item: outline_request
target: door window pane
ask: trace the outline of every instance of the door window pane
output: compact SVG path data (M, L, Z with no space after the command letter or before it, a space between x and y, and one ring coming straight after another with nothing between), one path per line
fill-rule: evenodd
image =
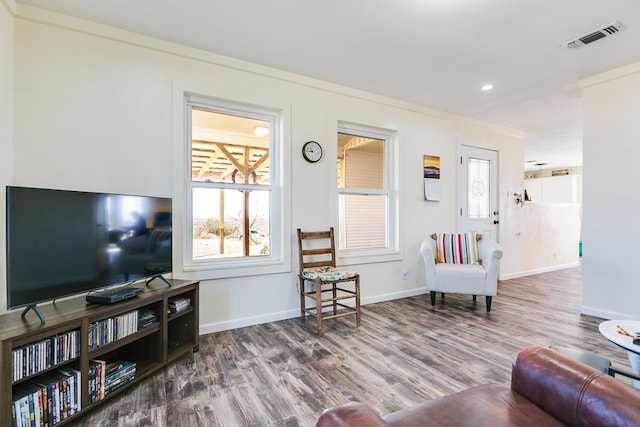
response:
M473 158L469 156L468 163L468 214L468 219L489 219L491 212L491 186L490 177L491 165L489 160Z

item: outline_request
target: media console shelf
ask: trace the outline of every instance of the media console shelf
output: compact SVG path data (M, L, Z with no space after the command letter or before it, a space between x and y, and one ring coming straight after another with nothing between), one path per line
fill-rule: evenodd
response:
M36 316L21 317L20 312L13 312L0 316L0 426L14 426L13 416L20 417L20 408L39 399L44 407L57 409L36 416L45 417L50 425L63 425L104 402L182 356L199 348L199 282L183 280L169 280L171 287L159 281L145 286L145 292L131 299L109 305L89 304L83 296L40 306L46 321L43 325ZM121 362L122 370L113 373L108 370L117 368L116 362Z

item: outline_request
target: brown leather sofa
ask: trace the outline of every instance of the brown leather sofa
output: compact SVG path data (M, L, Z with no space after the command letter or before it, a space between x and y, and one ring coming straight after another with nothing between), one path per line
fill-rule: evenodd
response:
M352 402L326 410L317 422L316 427L369 427L388 426L401 427L418 426L422 427L435 426L477 427L522 426L550 427L555 426L640 426L640 391L612 377L583 364L569 359L546 347L534 346L523 350L513 359L511 387L493 384L479 386L454 394L421 403L381 417L370 407L362 403Z

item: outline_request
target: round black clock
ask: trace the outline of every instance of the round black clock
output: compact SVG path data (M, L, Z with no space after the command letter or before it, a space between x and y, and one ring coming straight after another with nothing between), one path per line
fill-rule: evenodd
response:
M304 159L312 163L318 162L322 158L323 152L321 145L315 141L308 141L303 145L302 152Z

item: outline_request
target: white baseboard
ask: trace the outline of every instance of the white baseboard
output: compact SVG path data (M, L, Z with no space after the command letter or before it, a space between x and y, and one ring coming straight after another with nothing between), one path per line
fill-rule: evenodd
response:
M297 307L296 309L264 314L259 316L251 316L242 318L225 320L225 321L206 324L201 324L199 328L199 334L201 335L228 330L288 319L295 318L300 316L300 311ZM392 300L419 295L427 293L426 287L378 295L361 299L361 305L365 305L380 302Z
M605 319L610 320L614 319L627 320L631 320L636 316L631 316L619 313L608 311L586 306L581 306L580 310L581 314L588 315Z
M371 297L363 298L361 302L363 304L368 304L392 300L409 297L428 293L426 287L416 288L409 290L378 295Z
M538 274L556 271L580 266L580 261L575 263L571 263L560 265L525 271L501 275L500 280L506 280L518 278Z
M296 317L300 315L300 309L294 309L285 311L270 313L264 315L247 317L235 319L231 319L223 321L200 325L199 330L200 335L229 330L250 326L277 321L284 320Z

